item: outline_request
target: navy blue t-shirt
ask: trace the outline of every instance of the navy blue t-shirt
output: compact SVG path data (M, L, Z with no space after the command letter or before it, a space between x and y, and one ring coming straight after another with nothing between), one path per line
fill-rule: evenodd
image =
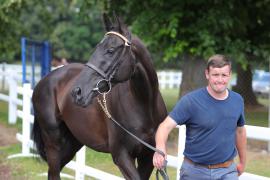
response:
M237 93L230 90L228 97L224 100L218 100L212 97L208 92L206 88L202 88L191 92L181 98L169 115L179 125L186 124L186 138L184 156L185 156L195 162L208 165L213 164L221 163L234 158L236 156L237 152L235 144L235 134L237 126L242 126L245 124L244 111L244 105L243 98Z

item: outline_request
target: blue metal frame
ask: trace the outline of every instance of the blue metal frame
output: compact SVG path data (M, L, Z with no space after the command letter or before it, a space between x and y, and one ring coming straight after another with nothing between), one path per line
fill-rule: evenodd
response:
M48 41L42 42L35 41L22 37L21 40L21 47L22 55L21 53L22 63L22 83L31 82L32 87L34 87L36 83L35 70L36 72L35 67L38 62L41 68L40 76L41 78L47 75L51 70L51 64L50 45ZM32 65L31 66L31 72L27 72L27 62ZM27 73L31 74L31 79L27 79Z

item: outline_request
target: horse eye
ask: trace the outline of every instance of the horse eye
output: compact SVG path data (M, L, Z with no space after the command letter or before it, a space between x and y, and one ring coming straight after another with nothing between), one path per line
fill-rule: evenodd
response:
M109 48L108 50L107 48L107 53L112 54L114 52L114 48Z

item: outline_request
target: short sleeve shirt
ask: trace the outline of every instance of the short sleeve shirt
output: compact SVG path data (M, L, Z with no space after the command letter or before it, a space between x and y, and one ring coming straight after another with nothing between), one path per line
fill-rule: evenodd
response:
M185 156L195 162L205 164L215 164L224 162L235 157L237 152L235 145L235 137L236 127L245 125L244 110L244 105L243 98L237 93L230 90L228 97L224 100L218 100L212 97L208 92L206 88L201 88L186 95L181 98L169 115L179 125L186 124L186 138L184 156Z

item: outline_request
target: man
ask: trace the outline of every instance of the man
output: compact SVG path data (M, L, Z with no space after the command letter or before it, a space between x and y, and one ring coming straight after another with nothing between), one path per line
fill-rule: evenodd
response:
M186 124L186 138L184 154L184 160L180 172L180 180L208 180L212 179L227 180L235 180L243 173L246 161L246 131L244 125L245 121L244 114L244 105L242 97L237 93L227 89L228 84L231 77L231 63L229 59L223 55L215 55L209 58L205 74L208 83L207 87L202 88L189 93L181 98L165 120L160 124L156 134L156 147L166 154L166 143L169 132L178 125ZM156 152L153 158L153 165L159 169L163 166L165 158ZM238 152L239 158L239 164L237 165L232 161Z
M52 59L51 63L53 71L54 70L58 68L63 67L63 66L68 64L67 60L65 58L61 58L57 56L56 56Z

